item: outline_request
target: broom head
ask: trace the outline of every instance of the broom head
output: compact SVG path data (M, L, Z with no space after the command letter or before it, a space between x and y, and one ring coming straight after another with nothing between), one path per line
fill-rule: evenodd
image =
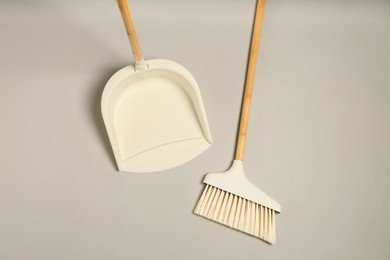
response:
M207 185L203 192L194 211L194 213L206 218L262 239L271 244L276 243L275 224L275 213L281 213L281 207L279 203L274 200L249 181L245 175L243 167L243 162L235 159L230 169L226 172L210 173L206 175L203 182Z

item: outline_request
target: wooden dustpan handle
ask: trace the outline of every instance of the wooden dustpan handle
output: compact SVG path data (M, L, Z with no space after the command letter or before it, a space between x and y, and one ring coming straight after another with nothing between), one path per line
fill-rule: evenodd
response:
M125 25L127 34L130 42L133 54L136 62L142 61L143 59L138 39L136 34L136 30L133 21L128 4L127 0L117 0L118 5L120 10L123 21Z
M254 78L256 69L256 65L258 53L261 31L263 17L265 4L265 0L258 0L256 10L255 17L252 34L251 44L248 64L245 83L245 87L241 112L239 130L237 138L236 150L235 155L235 160L243 160L244 156L244 151L246 139L250 109L253 89Z

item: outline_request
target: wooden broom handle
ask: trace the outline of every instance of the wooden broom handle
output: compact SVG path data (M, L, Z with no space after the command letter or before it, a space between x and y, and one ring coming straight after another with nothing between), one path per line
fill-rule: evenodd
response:
M241 112L239 130L237 138L236 150L235 155L235 160L243 160L244 156L244 151L247 133L248 124L253 88L254 78L256 69L256 65L258 53L261 31L263 17L265 4L265 0L257 0L257 4L253 28L249 57L248 65L246 74L245 87Z
M132 51L134 55L135 61L142 61L143 59L138 39L136 34L136 30L133 21L128 4L127 0L117 0L118 5L120 10L123 21L125 25L127 34L131 45Z

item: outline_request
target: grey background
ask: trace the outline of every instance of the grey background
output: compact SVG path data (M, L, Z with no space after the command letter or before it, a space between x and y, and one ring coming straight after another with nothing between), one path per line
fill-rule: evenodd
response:
M390 50L390 1L306 1L268 0L266 7L245 161L246 172L252 181L282 204L283 212L277 216L277 244L272 246L254 238L193 215L192 211L204 186L200 183L205 172L226 170L232 161L255 1L216 1L130 0L145 58L169 58L187 67L199 82L215 144L199 157L184 165L168 171L152 174L117 173L99 109L101 92L106 82L115 71L132 62L131 52L115 1L43 1L1 0L0 9L0 259L281 259L390 259Z

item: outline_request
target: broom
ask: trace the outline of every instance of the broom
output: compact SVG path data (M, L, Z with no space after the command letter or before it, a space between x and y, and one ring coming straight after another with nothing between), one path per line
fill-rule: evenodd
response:
M275 227L275 213L279 213L281 209L280 205L248 180L244 173L243 164L244 151L253 86L261 29L265 0L258 0L257 3L247 70L239 130L236 147L235 158L230 169L225 172L212 173L208 173L203 180L206 186L193 213L254 236L264 240L270 244L274 244L276 240Z

